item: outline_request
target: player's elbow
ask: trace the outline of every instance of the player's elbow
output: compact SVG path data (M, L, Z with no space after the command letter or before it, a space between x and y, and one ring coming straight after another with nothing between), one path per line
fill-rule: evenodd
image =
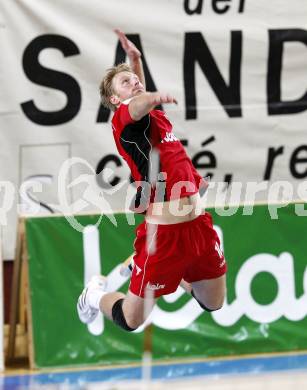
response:
M142 117L143 117L147 114L143 114L143 113L136 110L132 111L131 112L129 108L129 112L131 117L134 121L138 121L142 119Z

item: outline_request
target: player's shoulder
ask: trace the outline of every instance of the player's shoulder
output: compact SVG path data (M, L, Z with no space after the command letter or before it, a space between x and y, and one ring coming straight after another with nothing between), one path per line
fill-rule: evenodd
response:
M121 103L116 109L113 115L112 121L113 120L117 118L121 115L123 111L126 111L131 100L131 98L126 100L122 102Z
M114 113L112 119L112 123L113 129L120 131L125 127L130 124L134 124L135 122L132 118L129 111L129 104L131 100L132 99L127 99L121 103Z
M124 101L119 105L114 113L113 118L116 117L117 117L127 112L129 112L129 104L133 98L129 98Z

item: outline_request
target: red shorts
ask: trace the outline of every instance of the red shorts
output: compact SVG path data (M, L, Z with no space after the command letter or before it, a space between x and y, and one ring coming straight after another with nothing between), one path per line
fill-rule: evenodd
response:
M138 296L143 297L146 287L154 291L155 297L172 293L176 290L182 278L189 283L207 279L211 279L219 277L226 273L227 267L223 253L220 248L220 241L218 236L212 225L212 216L207 212L191 221L176 224L166 225L154 225L144 222L137 227L136 232L134 265L129 288L131 292ZM154 233L149 235L149 243L155 243L155 250L153 254L148 254L146 240L148 230Z

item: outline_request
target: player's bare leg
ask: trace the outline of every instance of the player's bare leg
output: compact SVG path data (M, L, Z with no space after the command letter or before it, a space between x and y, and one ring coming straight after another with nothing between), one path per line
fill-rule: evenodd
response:
M192 294L194 297L205 310L210 311L219 310L222 306L225 298L226 288L226 277L227 276L223 275L217 278L199 281L191 283L192 289Z

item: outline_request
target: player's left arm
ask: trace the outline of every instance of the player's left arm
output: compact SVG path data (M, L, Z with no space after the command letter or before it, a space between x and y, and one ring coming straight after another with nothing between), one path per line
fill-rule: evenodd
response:
M168 104L173 103L178 104L177 100L172 95L158 92L145 92L131 99L128 106L128 110L131 118L135 121L139 121L159 104Z
M140 81L146 90L144 71L143 69L143 65L141 57L141 53L137 48L126 36L120 29L116 29L114 30L118 37L121 43L122 47L128 56L130 65L133 71L138 77Z

